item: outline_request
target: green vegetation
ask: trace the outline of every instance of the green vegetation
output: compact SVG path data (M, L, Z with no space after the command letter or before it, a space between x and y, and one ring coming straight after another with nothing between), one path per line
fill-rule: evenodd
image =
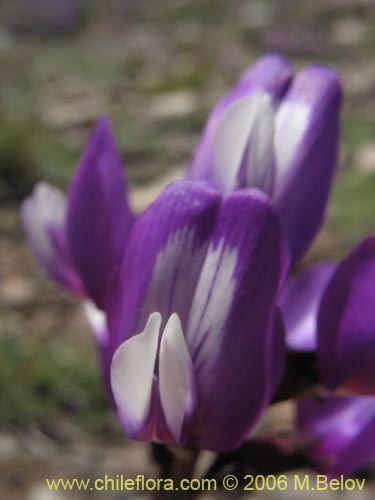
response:
M353 169L351 169L339 175L336 180L331 198L330 211L330 217L332 225L337 235L345 246L349 248L366 235L375 230L375 174L367 175Z
M98 374L96 354L87 344L79 346L65 338L41 340L10 329L0 331L0 403L1 425L5 428L24 428L39 424L62 413L69 414L75 422L88 431L97 432L105 430L110 412Z

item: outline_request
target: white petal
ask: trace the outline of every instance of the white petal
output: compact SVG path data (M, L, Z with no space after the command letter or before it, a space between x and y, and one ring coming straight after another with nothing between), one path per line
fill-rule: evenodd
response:
M214 163L212 175L214 181L223 191L227 193L238 187L239 179L241 174L240 169L245 168L243 180L247 187L257 187L268 193L272 187L274 163L273 145L274 131L274 112L271 98L266 94L258 92L250 97L240 99L227 109L217 128L213 144L213 153Z
M106 315L103 311L97 308L95 304L91 301L87 300L83 304L84 313L99 344L103 346L107 345L108 341L108 335Z
M160 398L164 414L168 427L177 443L181 442L181 434L185 416L187 414L191 414L195 400L195 385L193 368L190 356L185 341L181 325L180 320L177 314L172 314L165 328L161 341L159 363L159 380Z
M158 346L159 333L162 319L160 314L156 312L150 315L145 328L143 332L128 339L119 347L113 357L111 369L111 383L114 396L124 427L130 437L137 438L142 431L150 412L154 372Z
M32 195L26 199L22 207L22 217L27 234L35 252L43 259L49 262L55 258L55 250L50 238L48 231L50 227L62 227L65 221L66 213L66 196L62 191L46 183L42 182L37 184Z
M190 309L195 287L198 280L208 246L208 242L198 242L197 237L193 230L186 226L171 234L163 249L159 254L153 271L145 301L144 300L143 310L148 311L160 311L166 319L174 312L177 310L182 324L186 324L187 319Z
M223 328L232 304L236 287L236 282L234 275L237 263L237 252L235 248L226 247L223 239L215 248L211 245L203 267L194 298L187 333L187 341L194 359L195 367L203 367L207 372L211 371L208 360L215 360L215 354L220 348L220 334Z
M285 101L280 105L275 118L275 151L277 162L275 185L279 186L288 173L299 147L308 127L311 110L309 106L300 102L291 102Z

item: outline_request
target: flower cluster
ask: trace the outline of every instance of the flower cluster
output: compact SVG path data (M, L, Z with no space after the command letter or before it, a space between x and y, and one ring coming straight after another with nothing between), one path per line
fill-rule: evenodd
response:
M309 443L305 454L332 474L351 472L368 461L374 448L374 429L371 423L375 407L375 235L369 236L341 263L321 263L294 275L293 267L308 249L322 224L337 161L341 91L338 76L329 68L313 65L294 75L288 60L272 54L259 59L217 104L208 118L185 179L170 184L141 214L135 216L129 207L123 164L107 119L100 118L81 158L67 195L42 182L22 205L22 217L28 240L37 259L51 279L81 300L98 342L105 385L127 435L135 439L174 442L225 453L242 444L276 394L286 370L287 352L302 353L308 351L316 355L321 387L325 387L324 401L302 400L297 403L296 425L303 440ZM343 398L344 390L352 396Z

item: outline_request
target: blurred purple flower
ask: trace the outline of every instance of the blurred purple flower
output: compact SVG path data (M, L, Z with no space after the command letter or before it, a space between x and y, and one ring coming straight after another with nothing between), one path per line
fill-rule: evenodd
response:
M285 325L286 339L287 346L291 349L297 351L313 351L317 349L317 320L320 302L324 289L335 270L336 265L333 263L319 263L289 278L282 292L279 304L282 312Z
M68 29L75 25L80 18L85 0L18 0L22 15L37 28L65 30Z
M302 438L308 442L305 454L316 463L317 471L328 475L332 477L350 474L367 465L375 456L375 397L333 397L322 401L302 400L297 403L297 427Z
M184 442L189 438L202 448L220 451L231 449L243 440L266 406L281 377L284 361L283 327L275 305L289 265L281 227L276 213L263 194L256 190L240 190L231 194L223 201L219 192L208 184L196 181L180 181L169 186L159 197L135 222L127 245L119 280L109 313L111 339L119 346L113 358L111 376L113 393L124 429L133 439Z
M127 238L134 220L127 201L127 191L122 160L114 139L108 119L101 118L98 122L94 131L82 156L69 190L65 231L68 239L70 252L76 270L83 282L88 295L100 309L105 309L108 284L113 269L121 263Z
M108 289L112 274L121 262L125 246L133 221L133 217L128 206L122 160L114 140L109 121L105 118L100 118L87 144L73 179L67 196L56 188L46 183L38 183L32 194L23 203L21 209L22 222L31 248L40 265L54 282L69 292L86 301L85 310L100 346L104 349L108 341L103 310L106 306Z
M364 240L348 257L338 264L328 263L318 264L290 279L283 290L279 304L283 314L286 332L286 342L289 348L299 351L317 350L320 371L324 383L330 390L342 386L360 393L374 393L375 389L375 234Z
M128 206L122 160L114 140L109 122L106 118L100 118L87 144L73 178L67 197L58 189L46 183L38 183L32 195L25 199L21 208L21 215L25 231L31 247L39 263L53 281L68 291L81 297L88 297L101 309L105 310L108 281L114 268L121 263L126 240L133 222L133 217Z
M324 383L331 389L335 389L343 384L360 393L375 393L375 234L362 241L338 266L333 276L330 280L322 298L318 318L318 361Z
M36 186L32 194L23 201L21 208L21 216L25 232L30 246L38 262L50 278L57 284L72 293L82 298L86 296L83 283L76 271L71 257L66 230L66 222L67 202L65 194L57 188L44 182L40 182Z
M288 61L277 55L268 55L261 58L247 70L230 92L221 99L211 112L187 174L189 178L211 180L225 195L240 187L257 187L266 193L276 206L284 226L294 262L299 259L308 248L321 225L337 160L341 90L337 75L331 69L321 66L312 66L305 69L292 78L292 70Z

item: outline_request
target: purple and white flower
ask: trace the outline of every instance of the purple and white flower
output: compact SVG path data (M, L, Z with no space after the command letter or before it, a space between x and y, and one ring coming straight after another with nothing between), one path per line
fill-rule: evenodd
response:
M86 146L70 186L67 196L60 190L44 182L37 184L33 192L23 203L21 209L21 217L30 246L37 260L46 273L56 284L84 301L84 310L92 327L101 350L107 351L108 336L104 311L106 307L107 296L113 274L121 262L126 242L134 219L127 202L127 190L122 161L114 139L109 122L106 118L100 118ZM110 359L107 354L101 353L106 358L105 369L108 375Z
M189 178L210 180L225 194L242 187L257 187L266 193L275 205L283 224L289 243L293 262L297 261L308 248L321 225L337 160L341 90L337 75L331 69L321 66L312 66L304 69L293 78L292 70L288 61L278 55L269 55L261 58L247 70L235 86L215 106L209 117L187 174Z
M22 204L21 215L25 231L32 250L39 263L53 281L73 294L90 298L101 309L105 308L108 281L113 269L120 264L133 218L127 202L126 187L122 160L114 140L109 122L106 118L102 118L98 122L87 144L75 173L67 196L60 190L44 182L37 184L32 194Z
M109 319L112 340L118 348L113 358L111 374L113 394L124 429L134 439L185 442L189 440L204 448L220 451L231 449L241 442L259 417L279 382L284 364L284 344L282 323L275 305L288 268L289 260L278 216L264 195L256 190L239 190L223 199L217 189L198 181L180 181L171 185L136 219L128 242L116 290L111 300Z
M86 294L82 281L75 269L70 252L66 229L67 200L65 194L59 189L45 182L39 182L35 187L33 193L23 201L21 209L21 216L25 232L30 246L39 264L53 282L77 296L83 298Z

